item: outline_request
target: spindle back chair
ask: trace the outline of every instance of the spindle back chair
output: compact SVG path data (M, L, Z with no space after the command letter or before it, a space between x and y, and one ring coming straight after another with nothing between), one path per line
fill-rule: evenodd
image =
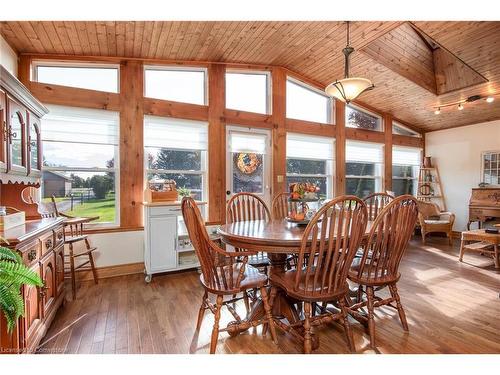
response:
M226 221L227 223L231 223L243 221L256 220L262 220L267 221L271 220L271 215L269 209L266 204L261 198L254 194L245 192L234 194L234 196L227 202ZM248 260L249 264L261 270L267 274L270 261L266 253L260 252L260 253L250 256ZM239 251L240 249L235 249Z
M271 306L277 291L277 287L283 289L290 297L304 302L304 312L303 331L304 351L309 354L312 349L312 326L327 322L339 320L344 324L348 345L351 351L355 350L351 331L347 316L348 312L346 304L346 300L349 290L347 275L355 255L365 234L368 214L364 202L355 196L341 196L332 200L319 209L307 226L303 235L296 268L280 274L273 273L270 278L273 288L271 292ZM319 302L324 302L321 313L312 317L311 312L311 306ZM333 313L325 308L327 302L336 302L340 308L340 313ZM278 322L279 326L284 328L283 323Z
M412 195L404 195L396 198L391 202L379 213L372 226L361 258L357 258L349 272L349 279L359 285L358 294L358 301L351 308L353 315L364 323L368 323L371 347L375 347L374 307L386 305L397 308L403 328L407 331L408 327L404 310L401 304L396 284L400 277L399 266L415 227L418 215L418 208L417 201ZM390 288L391 298L382 299L375 296L375 286L378 290L386 286ZM361 315L356 311L367 305L368 316ZM362 300L363 288L366 288L367 301ZM396 306L391 304L396 301Z
M234 196L227 202L226 222L230 223L242 221L257 220L263 220L268 221L272 218L269 209L266 204L261 198L254 194L245 192L234 194Z
M391 202L394 198L393 196L386 193L373 193L364 198L363 200L367 207L368 213L368 219L373 222L386 205Z
M274 198L272 202L272 215L273 219L283 219L287 217L289 213L289 200L290 194L288 193L278 193Z
M260 273L253 267L247 264L249 256L257 253L247 251L229 252L222 249L209 239L200 211L194 200L188 196L182 199L181 207L184 220L190 239L200 263L201 271L200 280L205 290L198 316L196 332L200 329L205 310L209 309L216 316L212 332L210 348L211 355L215 352L219 332L226 331L231 335L235 333L239 327L250 327L265 323L269 325L273 341L276 341L275 330L271 314L266 287L267 281L267 276ZM243 321L232 306L238 300L244 298L248 314L249 306L246 291L254 288L259 288L265 311L265 318L253 321ZM236 322L219 331L220 312L222 306L226 306L230 312L235 317ZM216 305L211 304L207 293L216 294ZM230 295L234 296L228 300L224 301L224 296ZM242 292L242 297L235 296Z

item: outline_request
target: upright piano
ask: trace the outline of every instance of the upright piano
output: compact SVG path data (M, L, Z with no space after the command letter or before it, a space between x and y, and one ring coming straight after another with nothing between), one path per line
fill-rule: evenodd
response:
M473 188L469 204L469 218L467 226L468 230L470 229L470 223L477 221L480 228L482 222L493 219L500 219L500 188Z

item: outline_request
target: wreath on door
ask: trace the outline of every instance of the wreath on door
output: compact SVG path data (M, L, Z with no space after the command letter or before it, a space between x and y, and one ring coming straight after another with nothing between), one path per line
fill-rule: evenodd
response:
M262 162L262 156L254 153L240 153L235 156L235 162L238 169L242 174L249 176L255 173Z

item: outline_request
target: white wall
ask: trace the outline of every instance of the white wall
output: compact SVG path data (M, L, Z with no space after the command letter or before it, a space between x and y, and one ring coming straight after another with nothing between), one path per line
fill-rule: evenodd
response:
M481 153L485 151L500 150L500 120L467 126L426 133L426 155L432 157L434 164L438 167L446 200L447 210L455 213L456 217L454 230L460 231L465 230L468 219L468 205L472 187L477 187L481 180Z
M2 65L12 74L17 77L18 62L17 61L17 54L7 43L0 34L0 65Z
M89 236L92 245L97 247L98 251L96 253L96 267L102 267L124 264L144 262L144 230L139 231L115 232L111 233L93 234Z

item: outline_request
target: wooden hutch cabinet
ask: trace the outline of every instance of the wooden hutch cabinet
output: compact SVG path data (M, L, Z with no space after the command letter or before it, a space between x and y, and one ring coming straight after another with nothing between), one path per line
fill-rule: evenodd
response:
M33 97L26 87L25 87L2 66L0 66L0 158L0 170L2 183L32 183L41 177L42 155L40 122L41 117L48 112L46 108ZM22 177L31 177L26 180Z
M0 229L0 236L8 241L8 246L18 252L27 266L39 275L43 281L43 287L25 286L21 291L25 305L24 316L20 318L13 332L7 332L5 318L0 311L0 353L30 353L35 351L51 323L58 308L64 302L64 245L63 218L41 218L34 197L39 196L38 190L41 182L42 154L40 125L42 116L47 113L47 109L32 96L28 89L0 65L0 205L13 207L26 212L26 223L7 230Z

